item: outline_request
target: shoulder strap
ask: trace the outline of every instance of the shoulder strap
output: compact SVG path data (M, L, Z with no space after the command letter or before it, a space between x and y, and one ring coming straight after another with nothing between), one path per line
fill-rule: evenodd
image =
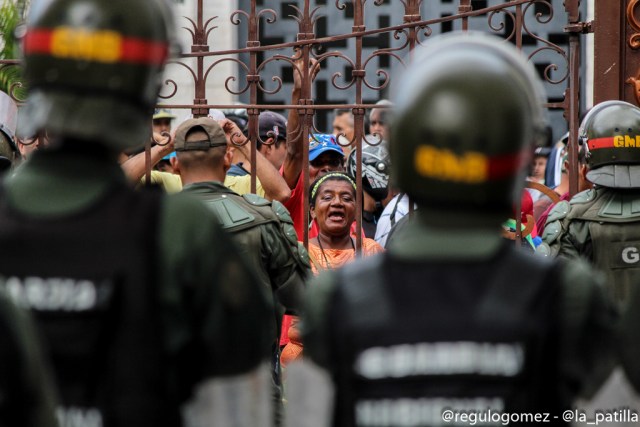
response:
M398 199L397 200L390 214L390 224L392 228L394 226L396 222L396 218L395 218L398 207L402 200L402 199L405 195L405 193L399 193Z

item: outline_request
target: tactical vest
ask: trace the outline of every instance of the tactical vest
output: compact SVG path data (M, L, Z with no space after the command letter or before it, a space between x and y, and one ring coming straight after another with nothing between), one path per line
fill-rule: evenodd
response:
M62 427L106 427L179 425L177 409L167 391L168 366L163 357L162 324L159 309L156 270L158 218L160 195L153 192L135 192L124 186L113 189L88 210L67 216L38 218L15 212L4 199L0 203L0 247L7 248L0 259L0 283L18 304L33 311L42 338L44 350L50 360L60 400L58 415Z
M269 201L258 196L252 195L241 196L230 192L229 193L215 192L201 198L216 214L225 230L233 234L236 241L244 248L259 248L262 246L261 241L261 230L259 226L270 222L278 223L278 219L273 212ZM259 275L261 280L270 288L270 282L269 277L261 274L262 268L255 272ZM259 256L259 254L248 254L248 257L255 256Z
M235 240L246 254L247 258L259 279L266 287L272 290L271 280L266 271L262 268L263 262L261 254L247 249L262 247L262 232L260 226L271 223L275 224L282 232L286 240L282 242L282 248L288 252L303 272L310 268L306 253L302 254L292 220L287 209L279 201L269 201L255 194L245 194L241 196L223 187L213 184L210 190L189 193L199 197L216 215L225 231L232 233ZM287 295L278 295L282 298L287 299ZM288 301L282 301L286 306Z
M574 220L587 221L589 233L591 239L590 246L581 248L591 252L591 261L594 266L606 274L609 293L614 300L623 304L628 300L630 292L632 286L637 286L640 281L640 192L631 190L610 189L599 187L594 190L578 194L570 201L571 209L567 216L568 221ZM574 239L580 240L581 236L575 236ZM578 244L587 244L581 240Z
M387 254L375 256L345 267L339 274L331 319L339 319L331 330L338 381L334 426L404 426L469 425L469 420L444 422L442 416L445 409L461 412L492 410L496 413L522 411L558 414L563 405L557 394L558 362L557 327L558 273L551 265L518 252L509 244L490 262L446 263L424 263L401 261ZM489 425L501 425L500 420L492 419ZM511 420L510 424L526 424Z

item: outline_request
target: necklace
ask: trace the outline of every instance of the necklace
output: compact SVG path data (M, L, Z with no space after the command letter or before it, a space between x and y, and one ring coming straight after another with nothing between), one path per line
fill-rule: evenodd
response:
M332 267L325 253L324 249L322 245L320 236L318 235L317 239L319 248L320 248L321 252L326 264L326 269L331 269ZM356 250L353 238L350 238L351 245L355 255Z

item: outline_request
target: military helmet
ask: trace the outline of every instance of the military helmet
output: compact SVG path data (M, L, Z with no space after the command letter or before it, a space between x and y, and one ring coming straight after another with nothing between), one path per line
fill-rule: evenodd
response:
M473 214L478 211L508 213L520 194L533 143L540 145L545 134L546 118L542 107L545 100L544 89L533 67L517 49L499 38L481 32L453 33L435 38L415 50L413 60L395 89L395 106L390 145L392 157L394 182L422 207Z
M374 145L369 145L363 142L362 155L362 179L363 189L372 197L377 201L381 201L387 197L389 180L390 166L390 157L386 144L383 140L380 144ZM354 180L357 175L357 151L353 150L349 156L347 166L347 172Z
M30 16L24 41L25 74L29 87L29 95L26 108L29 119L22 122L19 130L21 135L32 135L45 128L54 135L100 142L114 149L121 150L139 145L151 136L150 121L159 90L163 68L168 56L173 24L166 0L50 0L43 6L36 4Z
M602 102L593 107L584 118L581 124L579 132L579 139L587 151L587 162L591 170L587 174L587 178L595 184L615 188L640 188L640 109L632 104L622 101L615 100Z

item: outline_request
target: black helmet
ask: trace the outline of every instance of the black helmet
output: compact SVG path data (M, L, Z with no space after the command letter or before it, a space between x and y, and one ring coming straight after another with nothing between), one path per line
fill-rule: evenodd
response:
M595 184L615 188L640 188L640 109L630 103L615 100L603 102L594 106L584 118L581 124L579 133L580 141L588 149L587 160L590 170L587 174L587 178Z
M533 67L517 49L501 39L481 33L466 32L450 34L433 39L424 46L416 49L413 61L396 87L395 106L391 137L391 149L394 181L401 190L407 193L420 205L439 212L446 211L467 212L471 215L480 211L508 214L520 194L532 144L539 145L545 134L546 122L542 107L545 100L543 87Z
M27 27L27 33L24 40L25 75L29 85L29 94L26 114L30 118L21 123L20 134L33 135L44 128L56 135L98 141L118 150L137 146L150 136L150 121L160 86L163 68L168 56L170 39L173 34L172 24L165 0L52 0L44 7L35 7Z
M381 201L387 197L390 168L390 158L388 150L386 146L386 142L382 141L379 145L372 146L363 142L362 155L362 177L363 189L372 197L377 201ZM347 166L347 171L350 176L355 179L357 170L357 153L354 149L349 156Z

